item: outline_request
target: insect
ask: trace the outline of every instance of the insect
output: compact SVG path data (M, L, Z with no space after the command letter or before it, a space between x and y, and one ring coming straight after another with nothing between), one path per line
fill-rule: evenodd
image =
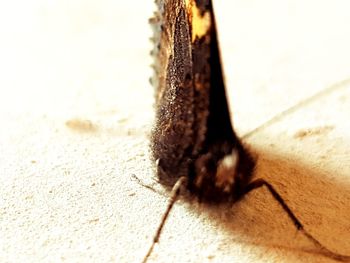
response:
M303 228L304 227L271 184L262 179L253 179L255 160L239 140L232 127L226 96L217 38L215 19L211 0L156 0L158 10L150 21L154 29L154 48L151 52L155 59L154 74L151 81L155 89L156 119L151 138L151 145L153 157L157 164L157 172L160 183L173 188L170 202L150 248L144 260L146 262L158 240L165 221L179 193L179 189L184 186L202 201L214 203L219 202L236 202L252 190L265 186L288 215L298 230L302 231L323 253L333 258L341 260L349 260L349 257L336 254L325 247Z

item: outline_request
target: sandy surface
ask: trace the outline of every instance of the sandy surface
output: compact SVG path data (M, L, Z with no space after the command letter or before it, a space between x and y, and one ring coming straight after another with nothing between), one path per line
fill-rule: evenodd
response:
M148 39L151 33L147 21L154 7L151 1L137 4L129 1L47 1L15 1L0 4L0 208L0 262L140 262L147 250L166 205L168 193L155 181L153 167L149 159L148 137L153 117L153 94L147 78L151 75ZM227 85L236 130L259 158L256 175L270 181L278 190L308 230L329 248L340 253L350 255L350 125L348 121L350 109L350 21L348 1L279 1L275 0L259 1L215 1ZM292 223L265 189L250 193L241 203L212 206L181 200L175 205L160 241L151 257L151 262L335 262L321 254L305 237L296 231ZM152 191L133 180L134 175L161 193ZM267 122L273 117L296 105L293 110L282 114L275 121Z

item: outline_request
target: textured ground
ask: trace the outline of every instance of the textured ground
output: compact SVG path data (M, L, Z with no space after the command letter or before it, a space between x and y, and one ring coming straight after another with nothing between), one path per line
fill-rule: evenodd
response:
M0 3L0 197L0 262L140 262L146 252L167 202L166 193L153 179L154 174L149 159L148 136L153 116L153 94L147 78L151 75L148 38L151 34L147 21L154 7L151 1L93 1L43 0L25 1L16 0ZM259 1L215 1L227 86L236 130L259 158L256 176L269 180L278 190L309 231L332 250L350 255L350 126L348 121L350 112L350 21L348 1L281 1L273 0ZM216 207L181 200L175 205L160 241L151 258L154 262L334 262L318 253L313 245L297 232L287 217L265 189L249 194L241 203ZM165 194L158 194L138 184L133 174ZM279 118L267 122L282 112ZM282 113L294 105L293 110Z

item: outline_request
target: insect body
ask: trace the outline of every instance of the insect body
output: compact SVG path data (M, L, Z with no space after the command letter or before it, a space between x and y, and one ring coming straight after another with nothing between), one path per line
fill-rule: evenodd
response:
M154 159L158 161L158 174L161 181L166 184L172 185L182 176L188 177L188 188L202 198L211 201L221 201L239 197L242 188L249 182L254 163L252 159L244 149L233 131L227 104L217 41L214 16L210 1L169 1L158 1L159 11L153 21L156 30L162 29L158 35L159 47L154 51L156 59L155 68L156 104L156 121L152 137L152 147Z

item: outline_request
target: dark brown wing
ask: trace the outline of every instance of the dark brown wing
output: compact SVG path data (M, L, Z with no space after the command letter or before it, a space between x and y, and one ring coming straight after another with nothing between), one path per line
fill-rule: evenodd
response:
M191 155L191 150L194 138L194 134L192 129L194 121L193 97L194 97L192 65L192 57L189 22L184 1L174 0L168 0L166 1L157 1L158 5L158 11L155 17L152 21L155 27L156 50L154 50L155 62L155 76L153 80L156 91L156 121L152 136L152 148L154 157L158 162L160 179L166 182L170 185L180 176L188 174L188 159Z
M164 183L171 185L181 176L188 176L190 190L197 193L204 198L221 200L233 195L235 188L247 181L248 177L242 175L240 165L243 161L252 159L247 157L232 128L226 98L217 40L214 15L211 0L166 0L157 2L158 11L152 21L155 28L155 38L156 48L152 51L155 58L155 75L153 79L153 83L156 89L156 121L152 136L152 149L155 160L158 160L159 176Z

